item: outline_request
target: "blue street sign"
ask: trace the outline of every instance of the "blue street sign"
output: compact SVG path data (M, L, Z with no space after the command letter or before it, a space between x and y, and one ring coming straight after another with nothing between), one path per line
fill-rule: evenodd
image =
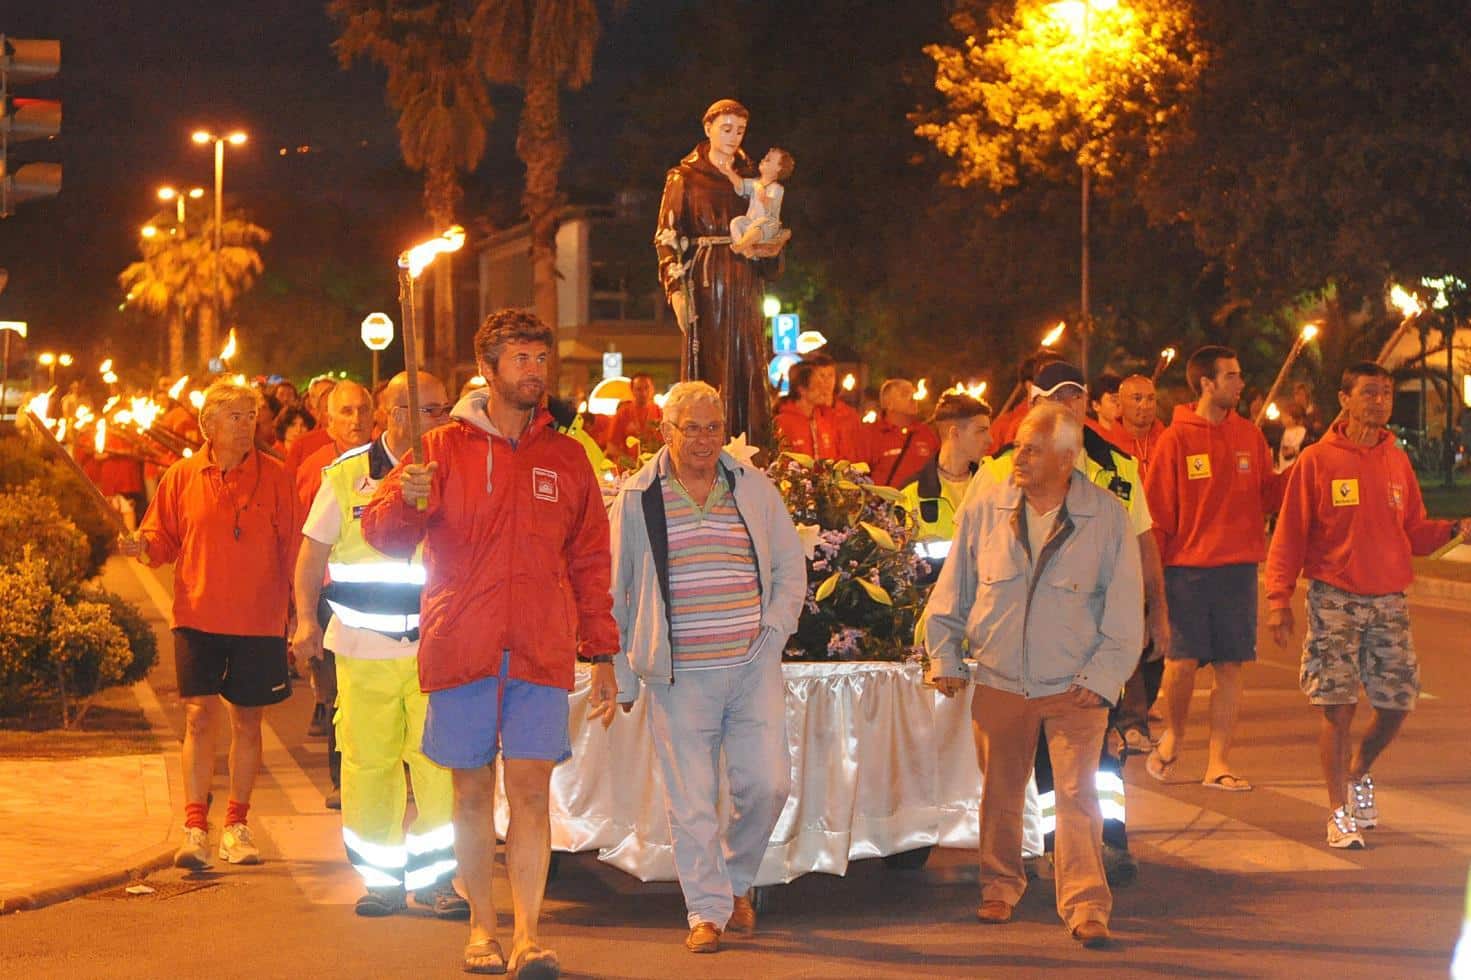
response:
M800 320L798 314L792 313L782 313L772 318L773 324L773 349L775 354L796 354L798 349L797 343L800 332Z
M788 373L791 367L802 360L796 353L784 352L776 355L769 363L768 373L771 384L784 396L788 393L789 386Z

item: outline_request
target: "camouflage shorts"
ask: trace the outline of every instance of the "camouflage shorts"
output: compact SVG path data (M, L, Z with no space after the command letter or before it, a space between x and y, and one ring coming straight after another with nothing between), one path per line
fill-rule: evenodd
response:
M1300 687L1314 705L1357 704L1359 687L1362 682L1369 703L1377 708L1405 711L1415 708L1420 689L1420 670L1412 643L1407 600L1403 593L1374 596L1355 595L1315 580L1310 582L1307 597L1308 627L1300 669Z

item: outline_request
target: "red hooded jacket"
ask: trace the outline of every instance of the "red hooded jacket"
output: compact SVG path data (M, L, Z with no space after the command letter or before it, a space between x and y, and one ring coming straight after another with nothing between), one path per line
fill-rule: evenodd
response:
M576 655L617 654L620 640L611 611L611 560L608 522L597 480L580 443L552 429L552 417L540 409L516 444L493 432L484 411L486 391L468 393L454 408L451 422L425 433L428 459L438 463L425 512L405 504L401 487L402 468L416 455L410 452L385 478L362 516L362 530L368 542L383 553L407 558L422 539L427 579L421 602L419 661L420 685L426 692L464 685L499 673L503 650L511 651L510 677L539 684L572 689Z
M799 409L796 397L788 397L780 402L773 418L773 426L778 438L781 450L808 455L823 459L858 461L861 455L856 444L857 427L848 421L848 417L855 414L846 406L815 406L813 415L809 417Z
M1304 450L1288 474L1285 496L1267 563L1267 593L1270 608L1288 608L1299 574L1357 595L1382 595L1403 592L1413 580L1411 556L1429 554L1451 539L1454 521L1428 519L1412 464L1391 433L1383 432L1375 446L1362 446L1348 439L1338 422L1316 443Z
M1272 454L1259 428L1235 412L1228 412L1222 422L1214 425L1187 405L1176 405L1172 422L1155 443L1144 479L1145 490L1164 566L1208 567L1261 562L1267 554L1264 520L1281 506L1285 474L1274 473Z

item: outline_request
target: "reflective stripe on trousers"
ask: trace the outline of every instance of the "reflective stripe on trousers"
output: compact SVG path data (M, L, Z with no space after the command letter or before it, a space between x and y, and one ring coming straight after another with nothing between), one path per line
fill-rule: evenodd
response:
M1095 773L1095 784L1102 816L1105 821L1115 821L1126 824L1125 793L1124 782L1118 773L1102 770ZM1044 835L1054 834L1056 830L1056 793L1050 789L1038 794L1040 832ZM1029 806L1023 820L1032 816Z

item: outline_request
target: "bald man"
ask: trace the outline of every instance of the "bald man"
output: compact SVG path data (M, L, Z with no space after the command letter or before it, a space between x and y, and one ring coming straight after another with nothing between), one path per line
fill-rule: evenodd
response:
M1150 378L1141 374L1133 374L1121 382L1117 395L1121 412L1119 423L1103 433L1109 441L1134 457L1138 462L1141 477L1145 475L1153 450L1165 428L1157 414L1155 384Z
M469 907L450 885L456 866L452 845L450 773L424 756L420 747L427 702L418 682L418 610L423 581L422 555L416 554L408 563L382 555L363 539L359 515L384 476L413 445L405 373L398 374L384 388L379 402L387 425L380 439L347 450L320 471L320 487L309 507L295 579L297 609L327 609L325 635L316 616L300 617L291 643L298 656L317 663L333 656L338 697L335 732L340 743L344 840L349 858L364 880L366 891L357 904L358 915L377 917L403 910L408 892L442 918L465 918ZM352 438L363 429L361 386L337 387L329 414L341 436ZM439 380L421 372L419 382L424 428L445 419L451 406ZM416 817L405 834L406 787L403 766L408 765L415 789Z

